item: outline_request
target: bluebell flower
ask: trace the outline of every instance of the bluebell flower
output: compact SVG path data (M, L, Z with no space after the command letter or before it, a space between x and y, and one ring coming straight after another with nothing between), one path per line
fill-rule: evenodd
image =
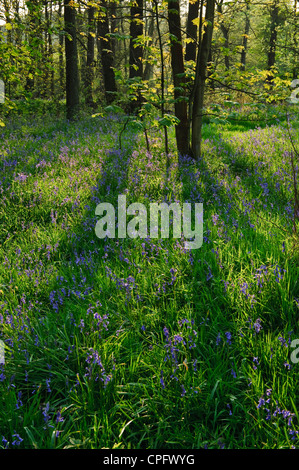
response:
M15 445L17 446L21 445L19 444L24 440L19 436L20 435L16 433L11 436L16 438L14 439L16 440L12 441L12 445L15 446Z
M225 332L225 334L227 341L228 344L231 344L231 337L232 337L230 332Z
M261 399L260 397L257 407L258 409L265 405L265 401L263 397Z
M8 441L3 435L2 438L2 442L4 446L4 448L8 448Z
M160 377L160 383L162 387L162 389L165 389L165 385L163 377L163 370L161 370Z
M216 339L216 346L218 346L220 344L221 340L221 335L219 332Z

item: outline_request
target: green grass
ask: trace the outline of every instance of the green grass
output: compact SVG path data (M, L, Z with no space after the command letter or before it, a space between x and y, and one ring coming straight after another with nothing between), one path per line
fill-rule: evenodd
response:
M85 118L78 123L66 124L63 120L39 119L18 122L4 129L0 149L1 190L0 211L0 332L6 347L5 364L1 369L0 446L28 448L109 448L191 449L200 448L288 448L299 445L291 432L298 430L298 364L290 362L290 340L298 338L298 252L294 247L291 211L292 191L289 153L291 149L284 127L279 125L252 130L236 129L228 125L206 124L204 130L204 156L199 162L179 160L172 148L170 169L168 175L161 135L150 135L151 155L147 154L144 139L128 128L122 137L124 150L118 150L118 135L122 125L115 119ZM100 202L117 203L117 196L125 192L128 202L173 201L204 202L204 242L200 249L187 253L181 240L98 240L95 235L95 207Z

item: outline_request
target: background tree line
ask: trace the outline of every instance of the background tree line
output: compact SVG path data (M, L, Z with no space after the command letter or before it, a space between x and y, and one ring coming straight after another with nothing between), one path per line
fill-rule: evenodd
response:
M290 82L298 76L299 59L298 44L298 0L244 0L240 1L208 0L109 0L89 1L59 0L0 0L1 25L0 38L0 78L5 82L7 99L5 106L11 107L16 99L66 100L67 119L75 119L82 108L95 110L105 106L123 109L146 129L145 119L159 115L159 125L164 129L166 153L169 126L175 125L178 152L199 158L201 151L201 127L205 115L217 112L217 106L232 106L245 100L275 101L285 98Z

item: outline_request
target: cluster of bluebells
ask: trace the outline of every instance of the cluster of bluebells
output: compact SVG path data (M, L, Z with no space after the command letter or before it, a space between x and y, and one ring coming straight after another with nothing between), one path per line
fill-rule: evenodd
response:
M104 388L106 388L108 384L112 379L112 373L108 374L105 369L98 351L95 350L91 348L89 353L87 354L86 361L89 366L86 369L85 377L88 377L90 381L93 376L95 382L99 380L104 383L103 384ZM95 376L92 375L95 371Z
M298 438L299 431L294 423L294 419L296 415L290 411L285 409L280 408L278 400L275 400L272 395L273 392L271 388L270 388L266 390L266 393L259 400L257 405L257 409L261 411L264 419L272 424L277 425L280 420L285 423L287 427L289 436L291 440L295 442Z
M166 353L164 360L166 363L171 364L171 373L168 379L178 382L180 381L179 374L179 370L181 359L180 357L183 349L186 355L188 355L187 351L190 351L196 348L196 344L197 332L194 328L194 320L184 319L178 321L178 324L181 330L186 330L172 336L171 336L168 328L165 326L163 330L165 341L164 349ZM194 359L192 361L193 371L196 373L197 369L196 365L198 360ZM161 373L160 381L161 385L163 384L162 388L165 388L165 383L163 373ZM185 396L186 392L184 385L181 383L181 396ZM184 358L183 363L188 371L188 367Z
M218 346L223 342L223 344L231 345L232 343L232 335L230 331L226 331L224 334L224 338L222 338L222 336L221 332L218 332L215 343L217 347Z
M141 300L141 298L138 293L138 286L137 286L135 278L131 275L130 275L126 278L121 278L114 274L109 266L106 266L106 276L110 278L115 284L117 289L121 291L125 292L126 298L128 300L132 299L134 292L136 300Z
M86 285L86 279L84 276L83 279L77 280L73 274L72 279L72 284L68 284L64 287L58 288L50 292L49 296L49 300L52 307L54 311L58 313L64 304L67 299L72 301L77 298L84 300L86 296L91 293L94 287ZM67 278L63 282L68 283ZM60 283L63 278L60 277Z
M259 334L263 328L262 326L262 322L261 318L257 318L254 322L250 317L247 321L248 325L248 328L252 331L254 336L255 336Z

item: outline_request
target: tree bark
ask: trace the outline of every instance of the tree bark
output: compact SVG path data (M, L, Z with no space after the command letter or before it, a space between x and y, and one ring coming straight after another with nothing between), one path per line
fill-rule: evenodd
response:
M49 4L45 3L45 51L47 59L45 62L45 75L44 92L44 96L48 98L54 96L54 72L53 53L52 34L51 30L52 16L52 1L49 1L50 10L48 10L48 5Z
M93 92L94 68L95 51L94 31L94 19L95 7L91 5L88 8L88 28L87 51L86 59L85 78L85 103L89 106L94 107Z
M189 154L189 127L187 110L186 91L186 85L183 52L181 28L179 0L168 0L168 18L171 48L170 46L172 72L174 87L175 109L175 115L180 121L176 126L176 137L177 149L180 154L185 155Z
M39 9L36 0L26 1L26 5L28 9L28 16L29 20L27 37L30 50L30 55L31 65L30 63L28 74L26 78L25 90L28 92L33 92L35 85L34 75L35 69L33 65L35 61L35 57L34 56L36 52L40 45L38 39L39 39L38 24L38 11Z
M243 45L242 43L243 48L241 54L241 65L242 63L241 70L244 71L245 71L246 67L246 61L248 42L248 36L250 28L250 20L249 11L250 7L248 2L247 4L245 14L245 29L243 37Z
M136 81L141 80L143 75L143 46L140 42L140 36L143 36L143 0L138 0L131 6L130 13L130 45L129 49L130 53L129 60L129 78ZM137 88L137 98L130 103L130 109L133 114L140 108L141 104L141 97L140 93Z
M66 36L65 39L66 72L66 103L67 119L74 120L79 112L79 82L78 59L77 49L76 30L76 11L72 4L71 0L64 0L64 19Z
M189 0L187 21L186 30L187 39L192 39L192 42L188 42L186 45L185 57L185 61L196 61L197 42L198 30L197 25L193 23L193 19L194 20L198 18L199 10L199 0L192 2Z
M215 4L215 0L207 0L206 10L206 14L205 18L208 23L205 25L202 39L197 56L196 74L194 86L194 97L192 111L192 147L191 151L194 158L199 159L201 155L202 126L203 118L203 110L205 86L207 67L209 52L211 47L214 23Z
M114 64L111 43L109 36L109 25L107 11L107 2L103 0L101 2L102 10L102 14L98 16L97 27L97 39L100 53L101 57L103 76L106 102L108 105L112 103L115 97L117 90L114 72L113 68Z
M299 11L297 14L298 6L298 0L294 0L294 9L293 18L294 23L293 44L293 51L294 49L293 58L294 56L293 63L293 79L297 79L298 78L299 68L299 64L298 43L298 30L299 32L298 23L298 15Z
M146 36L150 38L147 42L145 48L146 51L144 55L145 55L145 66L143 72L143 79L148 82L151 78L153 73L153 66L152 61L148 59L149 54L148 49L150 46L154 41L154 14L152 10L151 11L151 16L148 22L147 30L146 32Z
M64 36L62 30L60 30L59 33L59 46L58 50L59 60L59 85L60 89L59 92L59 96L62 97L63 95L63 91L65 87L64 82L64 71L65 73L64 62L63 48L64 44ZM62 0L59 0L58 9L59 18L62 18Z
M130 66L130 72L129 77L132 78L138 77L142 77L143 71L143 65L142 61L143 57L143 46L138 43L138 37L143 35L143 0L136 0L136 4L131 6L130 17L130 56L129 62Z
M164 57L162 40L162 36L160 26L159 19L159 15L158 0L153 0L155 8L155 16L158 38L161 63L161 114L163 119L165 112L165 76ZM164 130L164 137L165 151L167 158L167 166L168 168L169 161L168 156L169 152L168 143L168 135L167 126L163 126Z
M230 61L228 53L229 51L229 28L227 28L225 24L223 18L221 22L220 21L220 26L223 36L225 42L224 43L224 47L227 49L224 59L226 70L229 70L230 68ZM218 12L222 17L223 13L223 8L222 10L223 4L223 0L221 2L217 4L217 10Z
M271 21L270 28L270 35L269 44L268 57L267 66L269 73L268 78L268 82L273 83L273 75L271 71L275 65L276 59L276 52L277 34L277 30L279 19L279 13L278 0L274 0L271 6L270 11L270 17Z

